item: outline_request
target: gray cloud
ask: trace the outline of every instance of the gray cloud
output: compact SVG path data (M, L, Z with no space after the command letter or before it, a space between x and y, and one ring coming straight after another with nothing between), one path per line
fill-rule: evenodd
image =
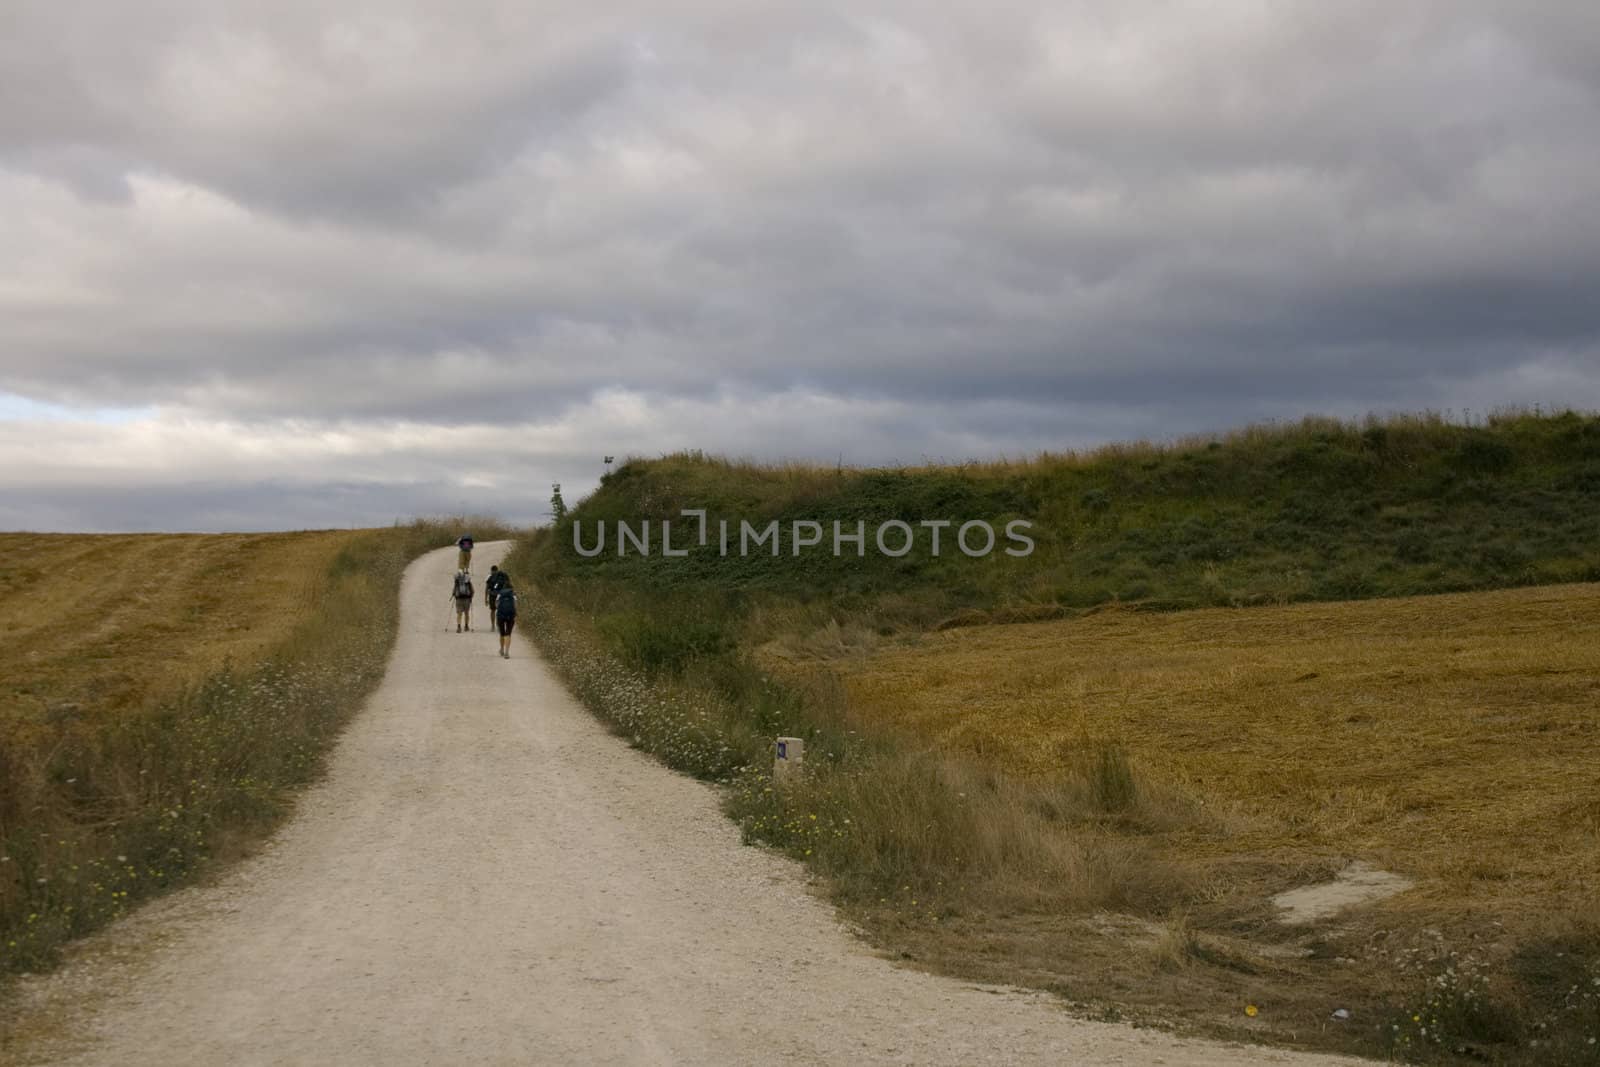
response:
M1600 22L1585 3L1121 4L1003 2L959 11L905 2L759 9L725 0L683 2L386 4L90 4L20 0L0 33L0 392L75 408L154 407L145 421L85 427L72 464L28 462L52 483L6 466L4 522L27 526L26 494L68 493L41 513L100 526L133 506L117 487L162 485L173 513L224 521L191 493L262 502L261 522L312 522L329 499L354 512L416 510L468 487L436 434L485 435L488 479L593 480L591 453L696 446L771 456L770 426L782 424L786 454L871 462L1030 450L1314 412L1557 401L1600 406L1600 314L1588 292L1600 266ZM327 478L282 489L285 471L246 459L283 449ZM359 482L347 482L334 439L360 441ZM224 464L194 458L225 427ZM167 448L142 451L140 434L169 436ZM728 418L730 403L767 421Z

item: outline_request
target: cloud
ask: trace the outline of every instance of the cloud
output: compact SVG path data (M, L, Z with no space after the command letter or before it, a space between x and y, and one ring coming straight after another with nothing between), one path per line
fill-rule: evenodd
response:
M110 427L72 421L74 440L45 450L26 411L0 426L11 455L0 489L35 494L104 493L133 484L170 489L175 513L196 514L192 489L279 502L254 512L279 524L322 513L317 485L366 514L499 485L592 477L591 452L703 447L765 455L775 425L791 454L865 461L1021 451L1316 411L1599 399L1600 316L1586 284L1599 271L1600 31L1584 3L1370 2L1047 4L1004 1L977 10L911 4L749 6L728 0L433 4L66 4L19 0L0 39L0 390L39 404L148 412Z

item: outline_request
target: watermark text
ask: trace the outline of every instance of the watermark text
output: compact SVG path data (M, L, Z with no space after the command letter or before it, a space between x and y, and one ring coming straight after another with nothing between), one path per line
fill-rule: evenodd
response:
M998 550L1011 557L1027 557L1034 551L1035 542L1028 532L1034 527L1030 520L1014 519L1004 523L1003 533L987 520L926 519L914 522L898 519L884 520L869 528L867 521L771 520L760 526L747 520L709 519L705 509L685 509L679 514L690 523L667 520L613 521L609 540L606 522L595 523L586 534L582 520L572 521L573 550L583 558L597 558L609 550L618 556L634 555L679 558L689 555L691 544L705 549L714 543L719 557L768 555L772 557L816 553L863 558L871 551L890 558L907 556L922 544L933 557L956 552L970 558L984 558Z

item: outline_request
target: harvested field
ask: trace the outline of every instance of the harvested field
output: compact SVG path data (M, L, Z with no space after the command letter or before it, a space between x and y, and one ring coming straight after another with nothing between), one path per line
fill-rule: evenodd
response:
M1395 899L1394 906L1502 913L1592 902L1600 889L1600 585L1584 584L1484 593L1283 607L1156 614L1111 609L1077 620L953 630L841 664L853 716L1038 779L1071 770L1078 755L1109 742L1126 748L1141 779L1163 783L1236 815L1228 834L1178 835L1169 845L1189 855L1360 856L1418 880L1418 890Z
M288 634L318 602L333 557L358 534L352 530L300 533L201 535L101 535L0 533L0 667L6 710L0 729L19 730L41 713L103 714L138 705L207 675L225 662L247 663Z
M1310 1040L1398 1056L1531 1063L1593 1063L1600 1019L1600 585L1582 584L1462 595L1161 614L1114 608L1067 621L951 630L886 643L842 642L823 662L837 677L848 728L890 734L939 758L967 761L1037 787L1041 812L1058 786L1099 798L1100 819L1062 812L1063 829L1091 833L1108 855L1143 849L1127 877L1175 871L1189 888L1174 909L1135 893L1127 916L963 903L946 921L889 928L902 952L963 976L1018 982L1216 1030L1229 1002L1257 1004L1279 1041ZM781 642L764 650L767 664L787 673L823 665ZM1358 882L1383 892L1349 892Z
M0 535L0 859L0 974L50 966L65 942L126 912L136 901L182 882L213 860L245 851L282 811L286 790L314 773L324 739L376 678L393 624L392 589L411 541L438 533L396 530L245 535Z

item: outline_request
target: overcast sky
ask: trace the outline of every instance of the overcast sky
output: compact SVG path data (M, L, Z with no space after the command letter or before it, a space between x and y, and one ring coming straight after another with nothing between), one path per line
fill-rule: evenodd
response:
M1600 403L1600 12L1595 0L1345 0L751 4L746 0L466 0L328 4L320 0L6 0L0 7L0 529L221 529L356 525L466 508L537 520L556 480L572 499L593 486L604 456L685 449L870 464L1009 455L1323 413Z

